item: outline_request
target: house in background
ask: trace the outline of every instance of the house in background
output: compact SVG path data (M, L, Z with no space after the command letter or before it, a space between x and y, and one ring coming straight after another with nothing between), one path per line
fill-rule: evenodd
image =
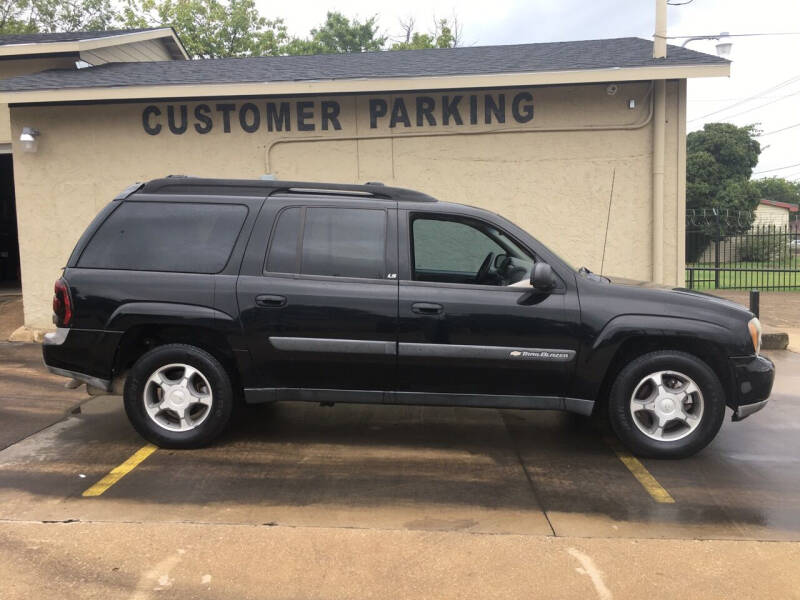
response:
M798 206L794 204L766 199L761 199L755 211L755 217L752 226L754 228L758 227L771 226L782 228L788 227L790 223L790 215L798 212Z

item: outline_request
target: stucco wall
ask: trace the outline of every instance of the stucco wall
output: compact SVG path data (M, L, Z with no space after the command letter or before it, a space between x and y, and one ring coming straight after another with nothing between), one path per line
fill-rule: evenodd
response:
M74 66L76 58L58 57L49 57L47 58L8 59L0 60L0 79L4 79L27 74L40 72L44 70L58 68L68 68ZM11 140L9 117L9 109L7 104L0 103L0 144L8 144Z
M442 94L438 93L403 95L409 114L409 127L400 119L391 129L389 115L370 125L370 100L385 100L391 114L395 96L341 96L328 99L339 103L338 128L321 129L321 98L221 99L240 108L247 102L255 104L261 115L260 127L253 133L243 131L236 111L230 114L230 130L227 134L216 101L136 103L13 108L12 119L15 140L23 126L36 126L42 133L37 154L14 153L26 326L49 327L52 284L85 227L101 207L129 183L175 173L208 176L255 178L267 172L282 178L342 182L382 181L387 184L416 188L445 200L481 206L499 212L518 223L575 265L632 278L651 278L652 191L652 126L649 83L622 83L612 96L605 85L565 86L493 91L493 98L506 97L506 123L485 124L482 91L454 91L446 96L462 95L462 125L442 125ZM667 119L665 187L665 280L673 284L683 277L683 149L685 122L685 82L673 81L667 83ZM292 131L268 131L265 120L266 102L291 102ZM533 96L534 118L520 122L511 116L511 101L522 91ZM436 125L416 126L415 99L421 95L433 98ZM312 131L297 131L296 102L313 101ZM210 132L201 135L194 126L207 127L194 117L197 104L207 104L214 123ZM171 133L167 112L172 105L174 126L181 128L181 105L186 105L186 132ZM469 96L475 93L480 103L475 125L470 122ZM161 130L154 136L143 129L143 111L152 104L147 127ZM636 109L628 109L628 99L636 100ZM610 210L612 176L614 184Z

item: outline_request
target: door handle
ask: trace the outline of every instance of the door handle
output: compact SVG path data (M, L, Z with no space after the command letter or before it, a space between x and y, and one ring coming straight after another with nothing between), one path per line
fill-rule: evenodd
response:
M442 314L444 310L441 304L420 302L412 304L411 308L412 312L423 315L435 315Z
M279 295L263 294L255 297L255 302L257 306L262 307L281 307L286 305L287 301L286 297Z

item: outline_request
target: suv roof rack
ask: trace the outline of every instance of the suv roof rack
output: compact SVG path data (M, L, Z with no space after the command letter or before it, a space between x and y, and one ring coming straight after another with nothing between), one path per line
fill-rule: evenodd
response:
M144 193L217 195L256 196L297 193L345 196L354 196L397 201L430 202L437 202L437 199L421 192L404 188L390 187L373 181L366 185L269 180L215 179L175 175L171 175L164 178L152 180L146 183L140 191Z
M145 186L146 183L138 182L129 186L122 191L116 196L115 196L114 200L123 200L127 198L134 193L138 191Z

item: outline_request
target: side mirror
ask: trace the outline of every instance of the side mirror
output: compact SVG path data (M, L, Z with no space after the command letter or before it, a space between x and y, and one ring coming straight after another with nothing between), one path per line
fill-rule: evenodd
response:
M556 278L551 266L549 264L542 262L536 262L532 267L530 282L532 287L537 290L546 292L554 289L557 285Z

